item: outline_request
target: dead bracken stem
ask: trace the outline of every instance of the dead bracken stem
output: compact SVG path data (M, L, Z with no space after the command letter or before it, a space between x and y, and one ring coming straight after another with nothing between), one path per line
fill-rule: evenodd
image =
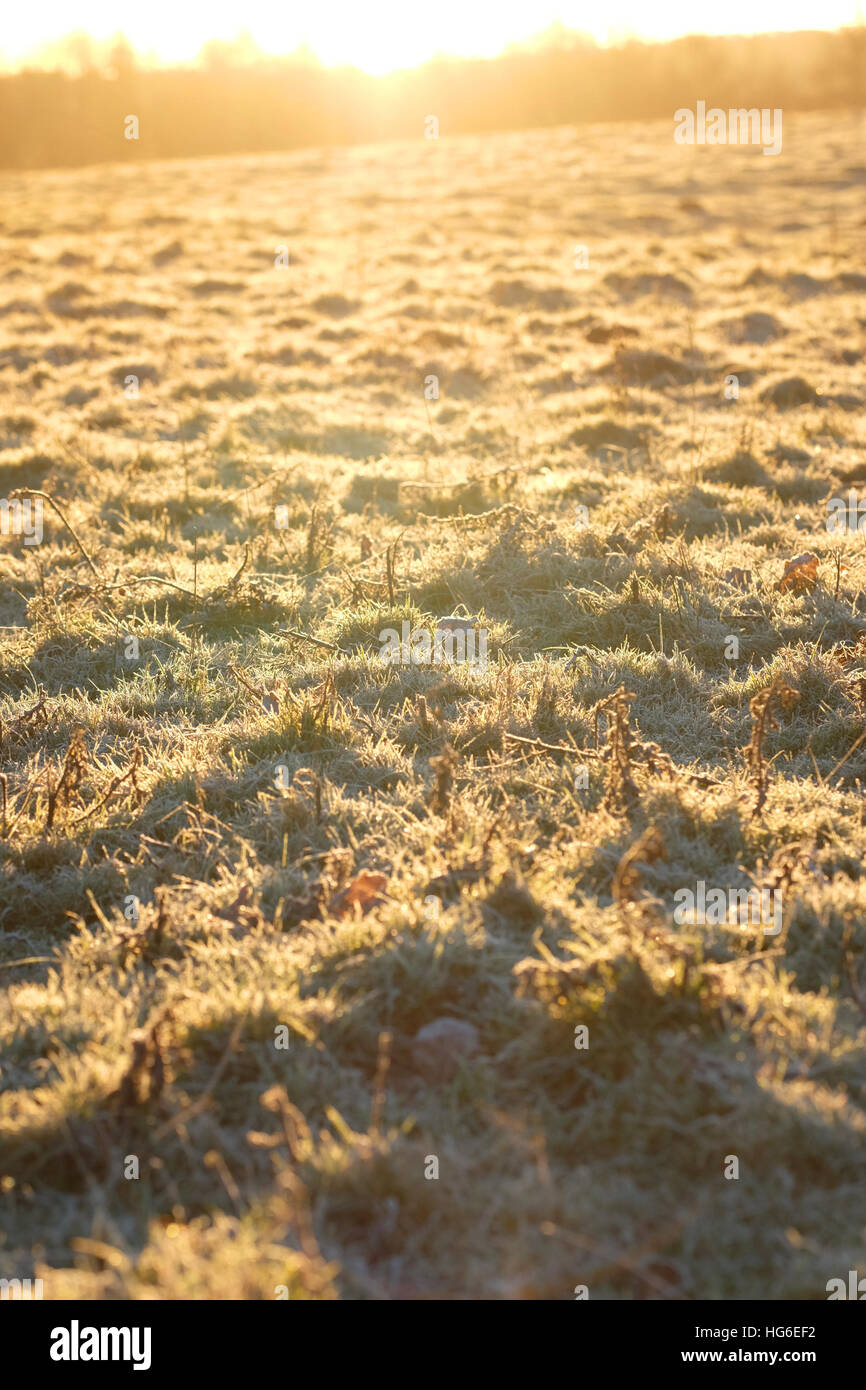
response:
M595 716L594 732L597 747L599 743L599 716L604 713L607 718L607 745L599 754L607 767L605 805L608 810L622 812L628 810L637 799L638 791L632 774L639 765L648 773L662 775L671 780L678 777L702 788L718 786L714 779L677 767L670 756L655 742L641 740L632 728L630 721L630 703L637 697L621 685L614 694L597 703L590 712ZM585 756L593 756L588 749Z
M770 686L753 697L749 706L752 719L752 735L746 750L746 760L750 785L754 794L753 816L759 814L766 802L769 778L769 764L766 759L764 745L768 732L779 727L773 711L773 701L789 712L800 698L799 692L785 683L778 675Z
M613 695L597 703L594 709L596 746L599 742L599 716L604 713L607 717L607 746L604 756L607 766L605 805L610 810L624 810L634 803L639 793L632 777L633 735L630 725L630 704L636 697L635 693L626 690L625 685L621 684Z
M633 845L624 853L617 866L612 885L612 896L614 901L620 907L637 902L641 881L640 864L648 864L667 859L667 852L661 831L656 826L652 825L647 828Z
M446 744L439 756L430 759L430 765L435 779L429 802L430 809L434 814L445 815L450 804L453 782L453 775L459 761L459 756L450 744Z
M59 806L68 807L73 800L78 800L81 786L87 771L89 759L84 737L84 729L78 728L73 732L57 784L49 773L48 780L48 806L44 829L46 833L51 829Z
M46 725L48 718L46 707L46 698L40 686L36 703L23 711L5 730L0 720L0 746L1 748L8 734L18 734L32 726Z
M150 1027L138 1030L131 1037L132 1057L116 1091L111 1097L120 1109L136 1108L158 1099L162 1092L167 1078L167 1068L160 1038L160 1029L170 1015L167 1009Z

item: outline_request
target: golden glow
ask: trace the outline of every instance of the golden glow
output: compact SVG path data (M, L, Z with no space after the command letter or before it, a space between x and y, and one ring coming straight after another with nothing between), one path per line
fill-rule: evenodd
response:
M830 29L857 21L861 0L729 0L718 6L697 8L691 0L607 0L603 6L588 0L416 0L304 0L156 0L124 4L114 0L36 0L32 5L8 5L0 33L0 55L5 65L17 64L75 31L101 42L123 32L137 52L151 61L174 63L194 60L208 39L236 40L243 31L265 55L282 55L304 46L326 65L351 64L374 74L418 64L438 54L493 57L510 44L525 42L556 24L590 35L601 43L627 38L666 39L689 33L744 34L773 30Z

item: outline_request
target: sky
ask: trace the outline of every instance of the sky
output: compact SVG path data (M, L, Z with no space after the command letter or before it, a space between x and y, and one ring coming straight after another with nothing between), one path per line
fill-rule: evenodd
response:
M167 63L193 60L209 39L234 40L245 30L265 53L279 55L307 47L326 65L349 63L375 74L413 66L435 55L494 56L510 44L529 40L556 22L606 43L624 38L667 39L688 33L731 34L839 27L862 18L862 0L725 0L724 4L697 6L690 0L512 0L365 0L225 0L151 0L125 5L115 0L37 0L16 6L9 0L0 28L0 57L8 66L34 56L38 49L78 30L104 41L122 31L139 54Z

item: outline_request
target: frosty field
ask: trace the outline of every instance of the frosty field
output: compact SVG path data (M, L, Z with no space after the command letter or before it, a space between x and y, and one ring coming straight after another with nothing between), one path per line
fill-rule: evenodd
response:
M0 735L0 1278L42 1277L46 1298L575 1299L826 1299L827 1281L866 1267L866 924L863 876L866 755L866 474L863 367L866 338L866 166L862 117L785 114L783 149L676 146L670 122L566 128L246 157L2 175L0 214ZM382 661L382 630L429 632L450 615L486 634L484 663ZM779 930L741 918L746 892L777 894ZM676 905L714 889L735 906L723 919Z

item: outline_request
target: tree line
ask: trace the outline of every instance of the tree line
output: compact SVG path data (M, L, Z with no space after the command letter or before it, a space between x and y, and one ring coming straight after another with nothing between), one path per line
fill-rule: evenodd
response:
M575 35L543 49L514 50L494 59L436 59L414 70L375 78L352 68L327 69L302 57L235 61L231 45L210 44L196 66L143 68L126 45L117 46L110 61L77 71L26 69L0 76L0 168L20 169L111 161L264 152L423 137L428 116L436 115L441 135L604 121L665 118L701 98L710 106L798 109L863 108L866 91L866 25L832 32L806 32L748 37L689 37L658 45L632 41L605 49ZM138 139L125 138L127 117L137 116Z

